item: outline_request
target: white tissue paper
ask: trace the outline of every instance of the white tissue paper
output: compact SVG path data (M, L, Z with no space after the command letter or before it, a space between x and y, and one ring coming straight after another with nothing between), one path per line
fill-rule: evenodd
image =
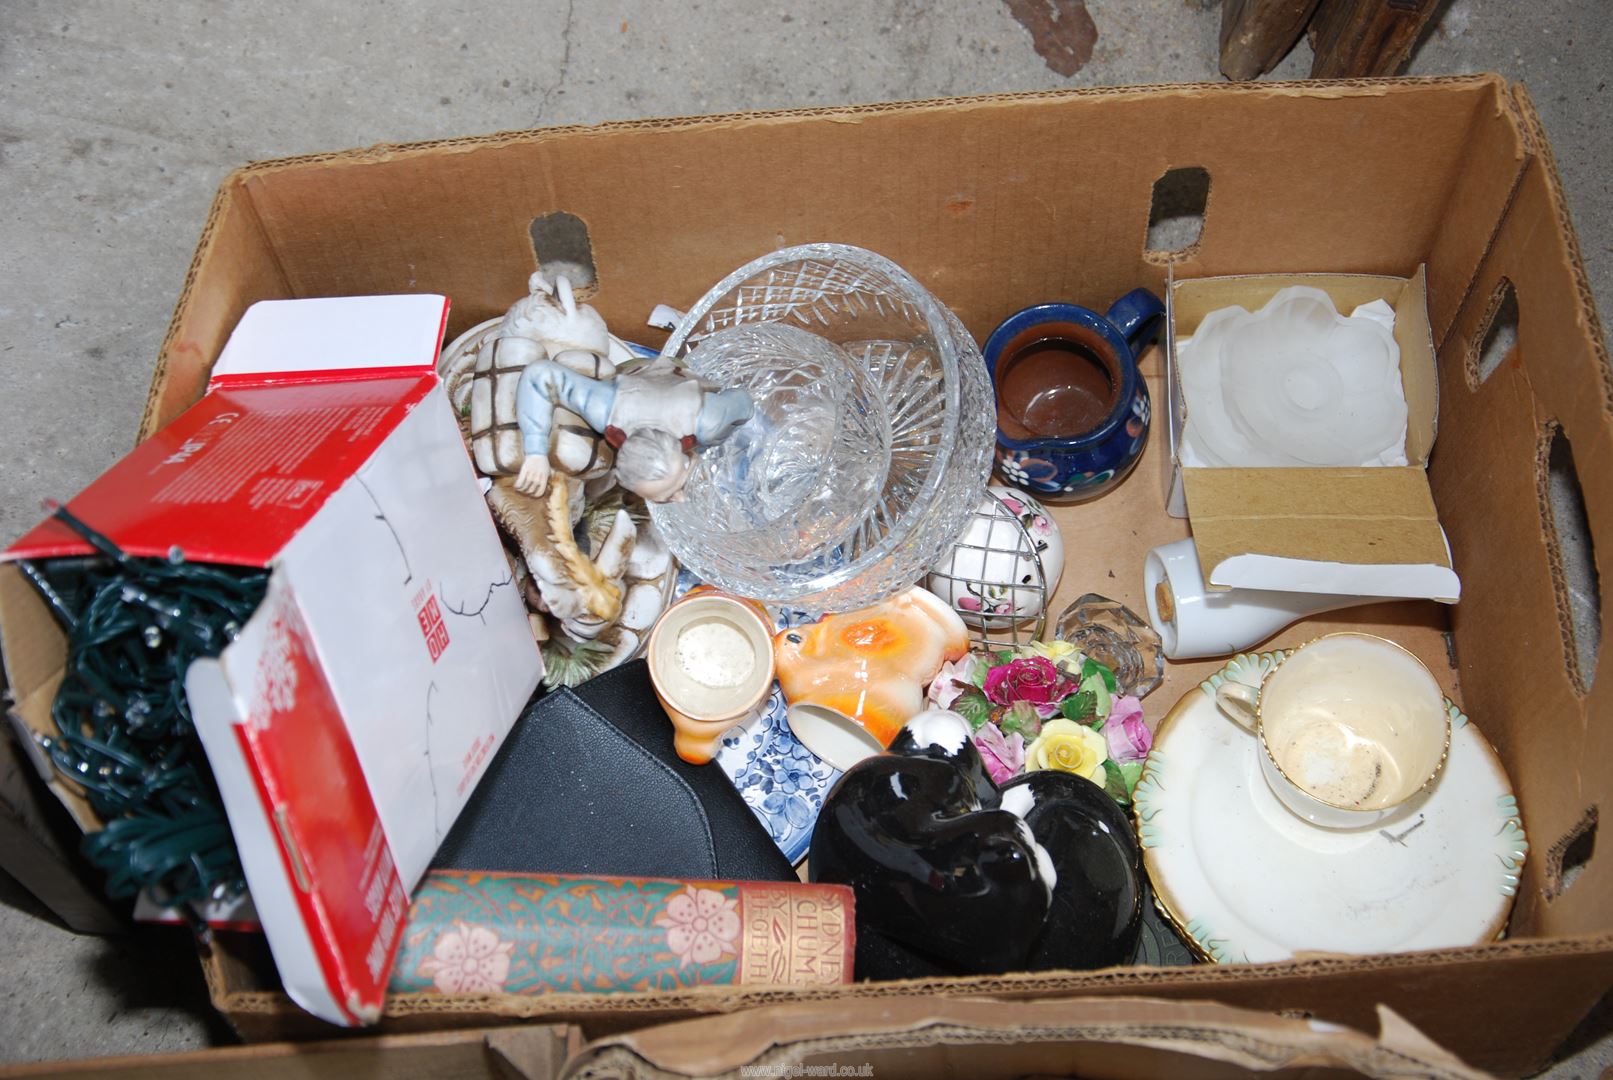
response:
M1327 293L1305 285L1282 289L1257 313L1234 305L1207 314L1194 335L1176 340L1177 364L1187 411L1179 460L1187 467L1312 467L1405 466L1408 410L1401 381L1399 348L1393 337L1394 310L1382 299L1359 306L1348 317L1340 316Z

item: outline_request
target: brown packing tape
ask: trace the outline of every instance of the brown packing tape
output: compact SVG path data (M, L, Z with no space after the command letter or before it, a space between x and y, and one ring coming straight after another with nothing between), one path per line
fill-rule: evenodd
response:
M961 1000L891 1001L864 1010L833 1003L778 1006L654 1027L588 1045L566 1065L565 1080L605 1080L609 1077L675 1078L728 1075L759 1067L782 1072L803 1065L869 1066L872 1076L894 1069L905 1075L965 1075L980 1078L1059 1073L1088 1077L1145 1078L1185 1069L1206 1077L1343 1067L1367 1076L1417 1075L1446 1078L1477 1078L1485 1076L1434 1044L1391 1010L1379 1008L1380 1038L1349 1029L1320 1029L1306 1021L1208 1003L1124 997L1015 1003Z

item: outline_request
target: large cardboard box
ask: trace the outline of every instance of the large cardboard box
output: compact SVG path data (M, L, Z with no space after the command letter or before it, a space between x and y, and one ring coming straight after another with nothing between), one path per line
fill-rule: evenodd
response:
M1510 769L1532 844L1507 940L1469 948L1375 957L1305 956L1281 963L1061 973L861 985L794 995L801 999L843 998L849 1016L894 996L939 995L1016 999L1118 995L1203 999L1373 1029L1381 1002L1474 1066L1517 1075L1536 1068L1613 981L1613 858L1594 849L1599 806L1613 798L1613 680L1601 680L1575 629L1546 470L1564 444L1577 464L1591 543L1613 544L1613 378L1551 155L1525 91L1496 77L1118 89L554 129L259 163L231 175L220 189L159 360L143 427L149 434L196 399L229 331L257 299L425 290L453 297L452 336L516 300L535 265L533 222L564 212L586 225L598 282L590 298L618 331L638 326L656 303L686 304L735 266L779 246L824 239L871 247L905 266L981 336L1012 311L1043 299L1101 304L1139 284L1161 290L1170 264L1183 276L1315 271L1410 276L1423 265L1441 389L1429 480L1464 588L1458 607L1416 602L1364 608L1292 627L1278 647L1342 625L1379 631L1413 648L1493 743ZM1164 511L1162 437L1130 481L1093 504L1056 510L1070 558L1053 611L1090 589L1140 607L1144 553L1187 532ZM581 1024L590 1037L693 1014L732 1011L785 996L724 988L651 995L389 1000L383 1026L412 1031L540 1018ZM259 941L221 935L205 964L215 1002L248 1037L305 1032L309 1021L267 977ZM1200 166L1211 177L1201 237L1177 253L1147 248L1152 190L1167 170ZM1505 282L1517 293L1518 347L1485 377L1478 359ZM1155 720L1213 665L1178 663L1144 707ZM1156 400L1162 400L1158 352L1143 364ZM32 660L48 672L49 648Z

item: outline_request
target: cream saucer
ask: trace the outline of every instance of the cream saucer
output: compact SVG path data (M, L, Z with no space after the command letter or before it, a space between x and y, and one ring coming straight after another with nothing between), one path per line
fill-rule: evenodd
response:
M1448 699L1453 732L1446 769L1433 786L1376 826L1346 832L1315 827L1292 815L1273 795L1258 769L1258 742L1216 708L1214 688L1226 679L1254 685L1284 654L1239 655L1218 673L1185 696L1161 722L1135 794L1135 813L1145 866L1161 910L1205 957L1221 963L1281 960L1302 952L1369 954L1464 946L1498 938L1505 928L1528 847L1510 783L1490 744Z

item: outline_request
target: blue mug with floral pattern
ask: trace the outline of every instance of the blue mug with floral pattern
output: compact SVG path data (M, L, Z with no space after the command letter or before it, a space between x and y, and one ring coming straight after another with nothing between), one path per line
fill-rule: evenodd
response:
M1165 309L1159 297L1140 287L1121 297L1102 315L1075 304L1049 303L1026 308L1007 318L988 338L982 352L995 389L997 408L997 465L1004 478L1045 498L1083 500L1101 495L1120 483L1133 468L1147 441L1151 411L1147 384L1138 371L1137 357L1157 335Z

